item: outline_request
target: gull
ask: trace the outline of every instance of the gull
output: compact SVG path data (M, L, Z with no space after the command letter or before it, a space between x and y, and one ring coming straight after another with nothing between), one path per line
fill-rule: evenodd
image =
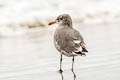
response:
M84 56L82 55L86 56L86 54L84 53L88 52L85 46L85 43L83 38L79 32L78 30L77 32L77 30L73 28L72 21L72 20L69 14L62 14L58 16L54 21L50 21L49 24L50 25L57 23L58 25L58 26L54 34L54 42L55 48L59 51L61 55L60 62L60 70L58 71L63 72L61 68L62 60L62 55L68 56L69 57L73 57L72 60L72 70L73 72L74 61L74 57L77 56Z

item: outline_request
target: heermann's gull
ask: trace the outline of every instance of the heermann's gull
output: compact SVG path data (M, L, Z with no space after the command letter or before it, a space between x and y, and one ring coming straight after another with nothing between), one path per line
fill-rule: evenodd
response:
M61 54L60 65L60 70L58 71L62 72L61 66L62 60L62 55L68 56L69 57L73 57L72 62L73 60L72 65L72 70L73 72L74 57L75 56L82 55L80 56L85 55L85 52L88 52L85 46L85 44L83 38L78 31L74 29L72 25L72 21L71 17L67 14L61 14L63 15L59 15L55 21L52 21L48 24L50 25L56 23L60 24L59 25L56 30L54 36L54 44L56 48Z

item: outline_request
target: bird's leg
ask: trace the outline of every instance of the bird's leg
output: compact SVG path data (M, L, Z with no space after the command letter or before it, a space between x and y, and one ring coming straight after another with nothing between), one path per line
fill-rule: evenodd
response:
M76 80L76 75L73 70L72 72L74 76L74 80Z
M72 64L72 70L73 72L74 61L74 57L73 55Z
M74 57L73 55L72 64L72 69L71 69L73 73L74 77L74 80L76 79L76 73L75 75L73 67L74 65Z
M62 62L62 55L61 53L60 64L60 68L59 72L62 73L63 72L61 68Z

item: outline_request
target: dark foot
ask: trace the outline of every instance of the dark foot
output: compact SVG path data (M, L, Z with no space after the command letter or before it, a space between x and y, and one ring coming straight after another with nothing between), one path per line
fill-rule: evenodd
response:
M76 75L77 74L73 73L74 77L74 80L76 79Z
M75 74L73 69L71 69L74 76L74 80L76 80L76 74Z
M59 73L62 73L64 71L61 69L60 68Z

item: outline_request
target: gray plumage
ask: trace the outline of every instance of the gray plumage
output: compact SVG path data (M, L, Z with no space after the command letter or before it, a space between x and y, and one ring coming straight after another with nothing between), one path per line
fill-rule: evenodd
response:
M83 38L79 32L73 28L72 24L72 20L70 16L67 14L63 14L59 16L58 16L56 20L54 21L52 21L48 24L50 25L56 23L58 23L59 26L57 28L54 35L54 44L57 50L61 53L60 64L60 68L59 72L61 73L63 72L61 67L62 61L62 55L69 56L69 57L73 57L72 62L72 69L71 69L74 75L75 78L77 76L75 75L73 70L74 62L74 56L83 55L85 55L85 52L88 52L85 46L85 44Z
M63 14L59 16L58 16L56 20L55 20L59 25L56 30L54 36L54 44L57 50L62 54L66 56L67 56L71 57L70 56L84 55L86 54L82 52L88 52L86 49L85 45L84 40L80 33L72 27L72 21L71 17L67 14ZM82 49L81 51L79 50Z

